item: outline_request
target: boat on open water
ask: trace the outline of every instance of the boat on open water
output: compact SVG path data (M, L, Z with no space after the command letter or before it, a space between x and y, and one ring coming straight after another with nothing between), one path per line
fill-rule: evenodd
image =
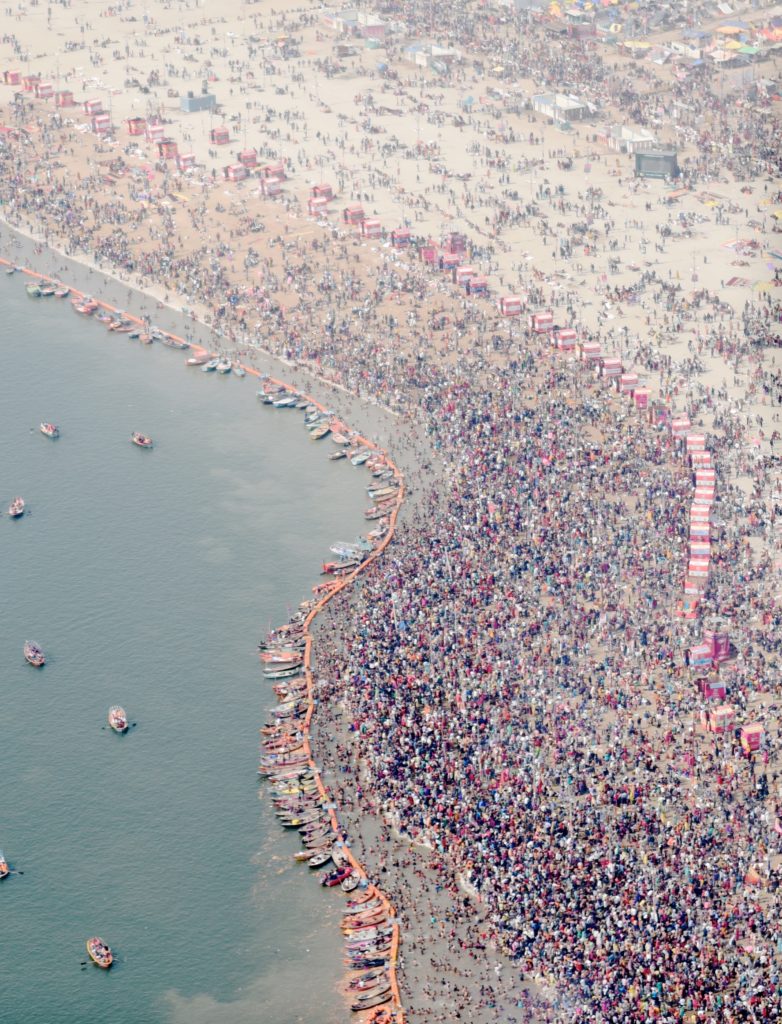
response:
M86 945L87 951L90 958L97 966L103 969L108 969L111 965L113 961L113 954L111 949L103 940L98 937L93 937L87 940Z
M58 427L51 423L42 422L40 425L40 429L41 433L50 438L54 439L60 436Z
M6 859L2 850L0 850L0 879L7 877L10 873L10 867Z
M142 434L138 432L132 432L131 439L132 443L140 447L151 449L154 443L151 437Z
M24 514L25 508L25 503L23 498L15 496L9 505L8 510L8 515L12 518L19 518Z
M112 730L120 734L124 733L129 729L127 716L124 710L121 706L112 706L108 713L108 723Z
M36 642L27 641L24 645L23 651L25 659L34 667L40 667L44 665L46 660L44 653L40 646Z

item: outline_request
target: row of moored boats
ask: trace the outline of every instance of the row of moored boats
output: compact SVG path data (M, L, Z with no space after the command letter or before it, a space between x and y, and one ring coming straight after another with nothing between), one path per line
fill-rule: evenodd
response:
M297 832L303 848L294 858L322 871L320 881L325 887L339 887L351 896L343 912L345 963L351 972L347 987L352 1009L357 1012L385 1006L392 998L390 963L394 927L386 901L356 869L338 825L336 812L316 772L306 738L306 719L312 703L305 655L307 618L315 603L307 600L290 622L271 632L258 648L265 679L270 682L277 701L261 731L262 738L259 774L266 777L271 788L274 810L283 828ZM355 466L365 465L373 476L367 490L373 504L371 517L381 520L371 532L351 542L337 541L329 549L335 557L323 563L322 573L333 578L313 588L316 598L334 589L339 578L355 573L382 541L389 529L388 515L399 498L400 481L382 452L366 447L329 413L321 410L294 392L268 380L258 393L265 403L280 408L300 408L304 413L304 423L315 440L331 433L341 457L348 457Z
M306 718L310 702L305 662L305 619L313 604L306 601L302 608L287 624L271 632L259 649L265 677L272 682L277 701L261 731L261 750L259 773L267 779L274 811L282 827L297 833L302 846L294 859L307 863L311 869L324 869L320 876L321 885L330 888L338 887L349 896L342 917L345 963L350 972L347 984L352 1011L359 1012L383 1006L392 999L390 964L394 926L383 898L356 869L339 829L335 811L320 783L306 743Z

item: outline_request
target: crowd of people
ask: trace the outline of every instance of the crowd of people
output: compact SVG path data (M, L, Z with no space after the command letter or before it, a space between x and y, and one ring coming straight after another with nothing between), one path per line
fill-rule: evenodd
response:
M434 850L443 869L481 904L486 942L496 945L537 988L521 1009L532 1019L618 1024L630 1021L759 1022L782 1018L780 874L782 807L779 749L780 584L775 539L782 499L776 488L782 379L767 357L780 340L782 308L774 290L755 295L737 311L716 288L689 289L650 260L619 279L602 271L620 251L646 252L645 222L619 224L609 196L590 183L564 193L542 176L569 157L534 139L536 190L522 201L510 186L518 164L481 145L475 159L508 179L501 190L431 184L405 197L406 212L456 206L473 230L465 254L535 309L550 306L587 341L597 341L656 387L651 417L633 408L588 366L498 313L494 299L466 296L438 266L418 257L429 237L414 238L408 250L381 247L371 258L345 226L303 233L303 197L286 199L284 225L223 194L208 174L188 205L176 202L174 176L166 169L156 186L120 154L78 171L78 139L59 116L40 118L36 134L25 129L34 113L22 100L6 119L19 128L0 145L0 208L6 221L57 249L183 304L212 328L220 343L250 354L257 345L399 415L399 446L409 443L420 466L392 546L355 587L334 598L315 650L323 691L351 729L342 753L358 777L359 807ZM593 54L584 40L548 36L526 13L517 16L526 43L461 4L437 8L442 30L479 60L552 87L563 82L591 102L617 106L639 125L663 123L676 112L679 132L698 147L684 162L685 182L693 188L727 174L758 183L779 168L779 123L767 108L726 94L706 72L692 73L663 96L644 67L633 83ZM685 572L692 473L669 426L673 409L706 428L718 478L709 581L697 620L676 615ZM765 729L762 750L747 755L733 729L722 736L701 728L704 699L686 655L711 617L727 624L734 650L721 670L738 723L760 721ZM505 248L503 240L523 228L531 245L556 247L563 271L547 274ZM665 253L692 224L660 208L655 253ZM364 181L351 176L353 194L366 202L392 179L374 164ZM642 329L620 330L614 313L628 307ZM418 5L396 4L393 14L421 23ZM272 15L271 27L287 31L310 22ZM704 369L719 361L722 383L704 382ZM339 139L322 136L323 153L344 149ZM750 211L726 206L719 216L750 218ZM401 147L389 143L386 158L401 158Z

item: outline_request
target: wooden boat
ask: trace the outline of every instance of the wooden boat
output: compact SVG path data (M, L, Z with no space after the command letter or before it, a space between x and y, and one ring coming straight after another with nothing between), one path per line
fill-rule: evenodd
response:
M191 366L202 366L208 363L211 358L209 354L204 353L204 354L187 358L186 365Z
M274 408L293 408L296 406L298 399L296 395L292 394L284 394L279 397L274 399L271 404L272 404Z
M51 297L55 295L56 289L54 285L50 284L43 284L39 286L40 288L40 293L42 297Z
M23 498L19 497L15 497L8 506L8 515L12 518L19 518L24 514L25 508L25 503Z
M370 895L361 900L353 900L342 913L344 918L343 927L348 928L352 927L350 923L355 917L365 913L371 913L378 909L383 909L383 904L377 896Z
M319 440L327 436L330 432L330 428L327 423L317 426L311 433L311 440Z
M233 373L237 376L241 378L246 377L246 372L244 368L238 363L234 363L232 367Z
M66 286L60 286L56 288L54 293L55 297L62 298L67 297L70 293L70 288Z
M131 439L132 443L140 447L150 449L153 447L153 441L150 437L137 432L132 432Z
M348 893L354 891L360 883L361 879L357 874L350 874L342 880L340 884L342 891Z
M326 873L321 876L321 885L325 887L334 887L340 884L349 878L352 874L352 867L345 866L337 869L329 873Z
M216 368L217 373L224 374L230 373L231 369L231 361L227 359L219 359Z
M211 372L216 370L220 361L218 358L214 358L203 364L201 367L202 372Z
M115 316L111 313L107 311L101 311L95 315L95 319L99 322L109 325L115 320Z
M338 432L333 432L331 439L334 444L338 446L347 446L351 443L349 438L342 433Z
M321 571L338 578L342 575L348 575L362 563L356 558L352 558L345 562L324 562Z
M331 452L328 457L330 461L335 461L346 458L346 454L344 450L336 450L338 451Z
M118 706L112 706L108 713L108 723L112 730L120 734L125 733L129 727L126 713L122 707Z
M368 449L361 450L350 459L353 466L362 466L369 458L372 452Z
M399 488L396 486L388 486L380 488L374 489L369 489L367 493L371 499L377 503L378 499L387 498L392 498L397 495Z
M41 297L42 292L40 286L34 283L28 283L26 286L26 291L29 297Z
M380 1004L381 997L385 997L382 1001L388 1001L391 997L391 988L390 984L387 980L382 982L373 988L355 997L354 1002L351 1008L355 1011L375 1006Z
M40 423L40 429L41 433L50 438L59 438L59 429L56 425L49 423Z
M86 945L87 951L90 958L97 966L104 969L108 969L111 965L113 961L113 954L111 949L103 940L98 937L93 937L87 940Z
M357 977L352 979L348 984L348 988L352 990L364 990L375 987L385 976L386 972L384 968L376 968L376 969L364 972Z
M40 667L44 665L46 660L44 653L38 644L27 640L24 645L23 651L25 659L34 667Z
M346 574L352 571L360 564L359 560L354 558L342 561L323 562L321 572L323 574L329 574L337 576Z
M279 668L273 665L271 667L264 670L265 677L269 680L276 680L292 678L301 674L301 665L296 665Z
M154 335L155 340L159 340L164 346L178 350L186 350L190 348L190 343L163 332L159 332L161 333Z
M331 858L331 852L328 850L317 850L308 852L308 859L309 867L314 869L326 865Z
M387 515L389 509L375 506L365 511L365 519L372 521L381 519Z
M10 868L2 850L0 850L0 879L7 877L10 873Z
M281 665L288 665L299 664L303 659L303 655L301 651L295 650L288 651L276 650L262 651L259 655L261 661L268 664Z
M336 542L330 546L330 551L341 558L346 559L357 558L363 552L372 551L371 544L367 547L363 547L358 543L340 542Z

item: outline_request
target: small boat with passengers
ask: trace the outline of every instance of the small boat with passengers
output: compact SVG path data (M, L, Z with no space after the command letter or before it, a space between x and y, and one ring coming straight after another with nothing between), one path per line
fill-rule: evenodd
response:
M211 359L210 355L207 352L202 354L189 357L186 360L186 365L191 366L203 366L208 363Z
M152 448L154 443L151 437L142 434L138 432L132 432L131 439L132 443L140 447L150 449Z
M44 653L40 646L36 643L27 640L24 645L23 651L26 661L34 667L40 667L44 665L46 660Z
M87 940L86 945L87 951L90 958L97 966L103 969L108 969L111 965L113 961L113 954L111 949L103 940L98 937L93 937Z
M124 710L121 706L112 706L108 713L108 723L112 730L120 734L125 733L129 726L127 716Z
M19 518L24 514L25 508L25 503L23 498L19 497L15 497L8 506L8 515L12 518Z
M60 436L58 427L51 423L42 422L40 425L40 429L41 433L50 438L55 439Z
M2 850L0 850L0 879L7 877L10 873L10 867L6 859Z

